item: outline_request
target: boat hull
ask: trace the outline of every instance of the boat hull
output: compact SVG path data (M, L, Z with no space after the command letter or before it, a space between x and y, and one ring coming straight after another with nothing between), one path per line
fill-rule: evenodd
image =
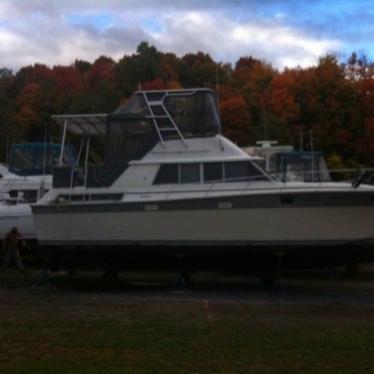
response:
M36 214L37 235L41 245L147 245L220 246L234 245L243 246L275 245L279 246L290 245L333 245L374 241L374 207L369 207L321 207L299 208L196 210L187 211L150 211L136 212L132 211L108 212L70 212L67 207L65 212L58 211L54 214Z
M374 261L374 206L371 193L305 193L301 194L275 194L228 196L209 198L144 202L125 202L94 204L33 205L39 243L45 253L56 257L61 261L102 264L107 261L114 261L117 267L173 267L179 255L188 257L189 261L202 268L228 268L276 266L278 255L287 254L288 262L291 266L311 267L345 263L355 261Z
M3 239L8 231L10 231L13 227L17 227L19 231L22 235L23 239L28 240L36 240L36 231L33 217L31 208L29 204L17 204L13 205L9 204L0 204L0 239Z

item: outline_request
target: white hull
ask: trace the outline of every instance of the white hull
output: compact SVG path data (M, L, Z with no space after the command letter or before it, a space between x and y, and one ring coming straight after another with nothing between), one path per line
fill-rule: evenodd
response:
M219 244L226 245L245 244L262 245L338 244L368 242L374 240L374 206L359 206L357 207L292 207L245 209L187 210L179 211L93 212L68 213L68 211L35 215L38 239L41 244L88 245L153 244L166 244L200 245Z

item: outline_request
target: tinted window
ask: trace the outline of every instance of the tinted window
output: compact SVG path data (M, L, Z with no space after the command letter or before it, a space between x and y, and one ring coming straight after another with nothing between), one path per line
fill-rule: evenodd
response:
M223 179L223 167L222 163L207 163L205 164L204 165L204 181L222 181Z
M264 180L269 180L266 176L250 162L231 162L229 163L225 163L225 179L228 181L240 181L251 180L255 181Z
M181 169L181 183L199 183L200 181L200 165L197 163L192 163L190 164L182 164L180 165Z
M229 181L237 181L248 180L249 178L249 174L248 163L246 162L231 162L229 163L225 163L225 179Z
M268 176L263 173L254 165L250 162L249 161L248 166L249 173L251 180L258 181L269 180Z
M178 164L164 164L162 165L161 165L154 182L154 184L177 184L178 182Z
M24 200L28 201L29 202L36 202L37 200L38 191L36 190L27 190L23 191L23 196Z

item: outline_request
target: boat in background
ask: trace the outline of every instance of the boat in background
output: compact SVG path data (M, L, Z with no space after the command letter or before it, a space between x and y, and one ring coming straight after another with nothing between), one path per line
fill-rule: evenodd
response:
M83 137L86 144L86 156L83 164L78 167L58 167L53 170L53 187L37 203L32 205L40 249L51 261L61 267L113 266L119 268L148 268L161 269L175 266L181 257L194 268L253 269L278 263L277 256L283 255L283 264L308 267L357 261L374 261L374 187L364 184L362 176L351 183L326 181L282 180L271 175L257 163L258 158L249 155L222 135L215 95L210 89L187 89L183 90L137 91L127 104L108 116L90 115L57 115L52 117L63 129L62 149L66 133ZM105 162L101 165L89 165L90 140L98 137L105 140Z
M7 232L13 227L17 227L26 241L32 242L36 242L36 233L30 204L34 203L46 193L52 187L52 170L54 166L61 165L72 166L76 160L75 152L72 146L66 146L60 164L61 152L61 144L39 143L24 143L22 144L13 144L10 151L9 166L1 165L0 170L0 240L2 240Z
M322 153L318 151L296 151L292 145L278 145L277 141L266 141L257 141L255 146L244 147L243 150L252 157L258 157L260 161L257 161L268 173L284 182L289 181L320 182L321 181L327 182L332 180Z

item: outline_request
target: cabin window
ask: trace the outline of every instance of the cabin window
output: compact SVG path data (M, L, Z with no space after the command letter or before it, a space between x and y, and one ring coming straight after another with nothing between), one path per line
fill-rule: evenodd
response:
M200 164L198 163L192 163L188 164L181 164L180 167L180 183L199 183L200 181Z
M9 196L12 198L18 198L18 190L10 190L9 192Z
M249 172L248 163L246 162L232 162L228 163L225 163L225 180L228 181L234 181L232 182L239 181L248 180L249 178Z
M225 180L229 182L241 181L245 181L250 180L255 181L268 180L268 177L262 173L259 169L250 162L244 161L245 162L239 161L241 162L231 162L225 163Z
M36 190L24 190L23 193L23 197L25 201L30 202L36 202L38 197L38 191Z
M38 194L38 190L10 190L9 193L10 198L13 199L19 199L30 203L38 201L37 200Z
M178 175L179 173L178 168L178 164L162 164L160 167L158 172L154 181L154 184L178 184L179 179Z
M246 161L241 161L237 162L229 162L225 163L217 162L206 163L202 164L198 163L174 164L161 164L158 172L154 181L154 184L173 184L200 183L201 179L207 183L229 182L252 181L250 180L258 181L269 180L268 176L250 162ZM203 178L201 178L200 169L203 173Z
M224 164L216 162L218 163L208 163L204 164L204 181L207 182L222 182L223 180L223 165Z

